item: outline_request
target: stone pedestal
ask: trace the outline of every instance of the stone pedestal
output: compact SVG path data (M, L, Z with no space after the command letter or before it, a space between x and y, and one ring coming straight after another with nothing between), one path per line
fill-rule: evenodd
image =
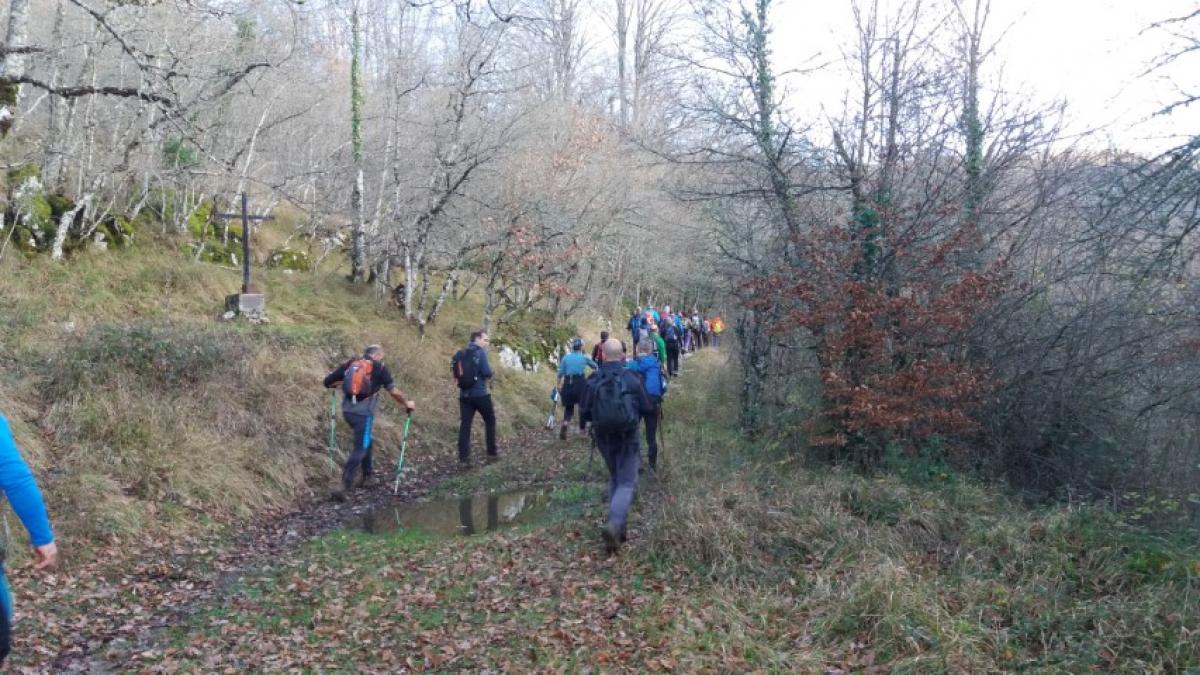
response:
M265 295L260 293L239 293L226 296L226 310L224 318L230 319L236 316L242 316L253 322L266 321L265 300Z

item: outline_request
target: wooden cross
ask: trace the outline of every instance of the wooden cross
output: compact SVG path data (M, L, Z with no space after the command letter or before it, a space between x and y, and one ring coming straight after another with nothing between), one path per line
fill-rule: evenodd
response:
M248 214L247 199L246 193L241 192L241 214L217 213L212 217L227 219L240 218L243 226L242 248L243 256L243 280L241 293L246 294L250 293L250 255L251 221L266 221L273 220L273 216L252 216Z

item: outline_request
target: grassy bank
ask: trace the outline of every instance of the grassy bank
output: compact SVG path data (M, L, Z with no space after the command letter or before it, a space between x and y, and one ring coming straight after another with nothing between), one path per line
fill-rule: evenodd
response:
M1101 507L1084 505L1029 509L999 488L948 475L915 483L889 475L867 477L826 467L804 467L788 449L764 451L742 442L713 411L731 410L735 399L728 377L711 377L704 388L689 388L673 401L673 415L686 421L688 436L681 453L664 471L672 499L655 502L644 550L650 563L685 567L712 584L715 619L744 637L730 648L753 648L753 666L786 669L883 667L890 672L1046 670L1177 671L1200 665L1200 603L1200 553L1193 533L1155 533L1133 526ZM730 631L695 630L682 623L676 637L699 647Z
M187 259L171 241L148 240L131 249L83 253L67 263L7 256L0 268L0 409L11 420L19 445L39 475L68 561L100 546L141 536L215 527L288 506L327 490L335 474L327 449L329 398L319 381L335 365L371 342L382 343L400 388L418 402L409 451L414 464L452 453L457 424L456 391L447 374L450 355L463 344L480 313L475 301L449 302L441 319L422 336L392 307L374 298L370 289L349 286L338 272L312 274L255 269L256 282L267 295L269 324L220 323L224 296L240 286L239 271ZM496 387L502 436L539 423L549 377L497 369ZM376 427L378 453L389 459L398 451L402 418L393 402L384 402ZM339 421L339 448L351 445L347 427Z

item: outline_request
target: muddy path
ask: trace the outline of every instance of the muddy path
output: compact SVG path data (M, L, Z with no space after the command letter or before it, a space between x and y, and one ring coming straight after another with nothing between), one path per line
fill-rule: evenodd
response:
M434 493L475 492L549 483L565 477L569 465L588 452L587 442L578 438L563 443L544 430L526 430L508 439L500 461L462 470L454 457L441 457L406 472L397 495L393 496L391 480L356 492L347 503L339 503L321 494L282 514L275 514L217 534L166 539L144 539L116 544L100 549L96 560L45 577L14 569L18 614L9 666L23 672L123 672L138 669L140 657L151 652L165 629L214 603L243 576L270 567L272 563L305 542L353 524L389 506L414 502Z

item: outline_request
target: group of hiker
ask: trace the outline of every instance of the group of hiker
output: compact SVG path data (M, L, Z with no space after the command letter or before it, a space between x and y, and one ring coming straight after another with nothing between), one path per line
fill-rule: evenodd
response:
M590 436L609 470L609 516L602 533L607 550L613 553L625 539L627 518L641 466L639 426L643 427L647 449L646 461L651 471L658 471L657 433L669 380L679 375L680 355L708 346L718 347L725 325L719 317L704 317L695 310L690 317L666 307L661 312L653 307L638 308L629 321L634 353L629 354L625 343L603 331L590 356L584 353L582 337L571 338L566 354L559 360L554 397L562 402L565 411L557 434L565 441L573 425L580 437ZM362 356L343 363L323 380L326 388L342 387L342 414L354 432L354 445L342 469L340 489L333 495L344 502L354 485L355 477L361 475L359 486L375 483L371 427L378 403L377 392L385 391L411 415L416 403L397 388L393 377L383 363L383 348L374 344L365 349ZM499 458L496 436L496 415L488 384L494 375L487 356L490 338L486 330L474 330L468 345L454 354L449 365L458 389L459 412L458 461L463 468L471 466L471 429L476 413L484 420L487 462Z
M627 325L635 350L644 339L652 341L661 361L666 365L667 375L672 378L678 374L680 354L689 353L708 346L719 347L721 336L725 329L724 321L718 316L706 316L694 308L690 315L674 311L667 305L660 311L653 306L639 307L633 312Z

